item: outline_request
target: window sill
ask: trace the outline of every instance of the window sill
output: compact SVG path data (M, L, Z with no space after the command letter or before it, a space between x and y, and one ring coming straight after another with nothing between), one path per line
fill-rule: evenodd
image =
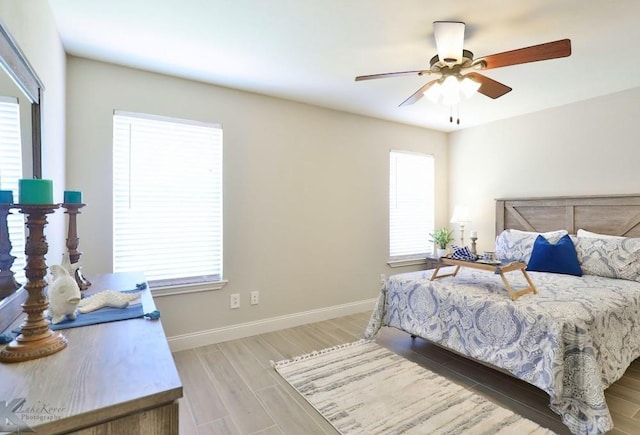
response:
M389 259L387 263L391 268L419 265L427 264L428 260L424 257L417 257L413 258Z
M174 295L180 295L190 293L213 291L222 289L228 282L227 280L223 280L219 281L215 281L203 283L191 284L169 285L171 286L156 287L150 286L151 294L155 297L160 297Z

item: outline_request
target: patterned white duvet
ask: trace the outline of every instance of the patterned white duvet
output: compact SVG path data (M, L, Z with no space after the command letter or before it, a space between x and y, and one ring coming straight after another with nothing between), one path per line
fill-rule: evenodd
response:
M538 294L527 294L512 302L499 276L489 272L462 268L457 276L428 281L433 271L422 271L391 276L385 283L365 334L366 339L374 337L382 325L395 327L501 368L547 392L550 397L550 407L562 416L563 421L573 433L604 433L613 427L603 390L622 376L632 361L640 356L640 282L586 275L582 277L538 272L528 272L538 290ZM527 287L524 278L520 273L508 273L507 277L515 289Z

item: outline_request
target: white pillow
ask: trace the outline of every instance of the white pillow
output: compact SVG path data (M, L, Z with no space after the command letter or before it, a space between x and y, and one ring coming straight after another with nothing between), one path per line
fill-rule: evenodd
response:
M591 238L612 239L623 239L626 237L603 234L596 233L584 230L585 229L578 229L577 232L577 237Z
M546 239L553 244L557 243L559 239L568 234L567 230L558 230L544 233L523 231L514 229L509 229L500 233L496 239L496 254L498 259L508 261L519 261L527 263L530 258L534 243L539 234Z

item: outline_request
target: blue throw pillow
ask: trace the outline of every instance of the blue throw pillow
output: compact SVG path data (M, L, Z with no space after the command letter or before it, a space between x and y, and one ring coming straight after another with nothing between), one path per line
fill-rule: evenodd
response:
M575 247L569 235L564 235L556 244L552 244L542 236L538 236L535 241L530 259L526 270L533 271L547 272L582 276L582 270L579 263Z

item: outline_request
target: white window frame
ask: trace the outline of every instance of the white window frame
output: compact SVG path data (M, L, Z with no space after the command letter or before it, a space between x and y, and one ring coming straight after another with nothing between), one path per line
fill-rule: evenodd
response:
M426 257L433 253L433 245L429 234L433 233L435 225L435 157L430 154L399 150L390 150L389 159L389 257L388 264L393 267L422 264L426 263Z
M223 279L222 178L222 127L217 124L115 110L113 117L113 218L114 222L113 261L113 272L145 271L153 295L177 294L221 289L227 282ZM162 251L174 247L171 253Z

